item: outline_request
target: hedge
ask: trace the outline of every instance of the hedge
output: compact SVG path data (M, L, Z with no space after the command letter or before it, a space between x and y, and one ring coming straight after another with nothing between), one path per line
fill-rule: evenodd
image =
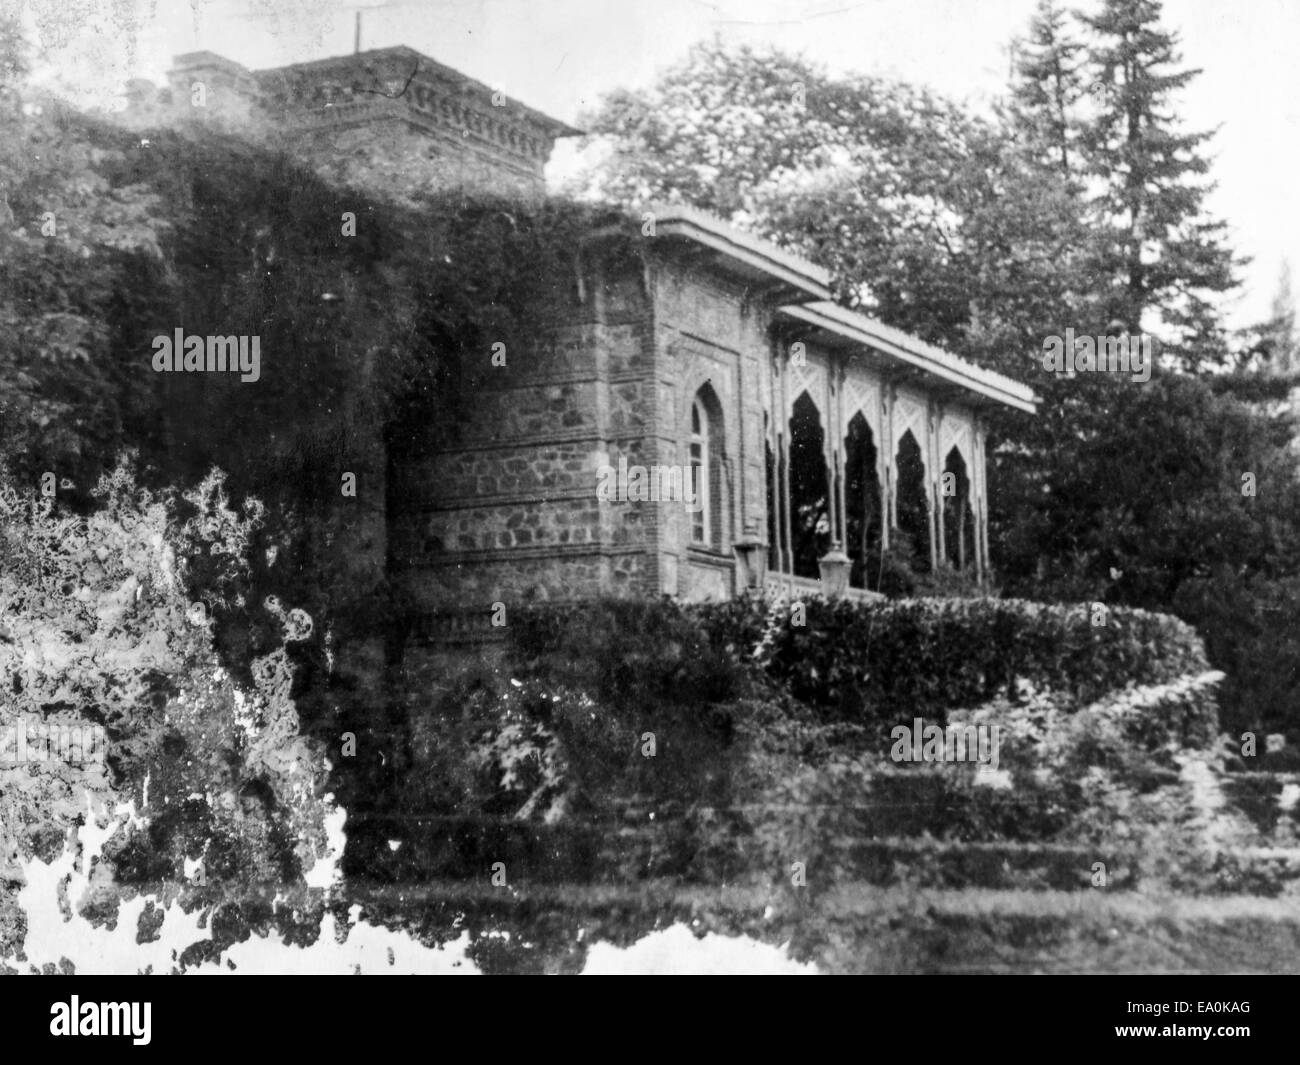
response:
M1084 604L1046 604L1014 599L917 599L864 603L810 599L796 604L753 597L689 608L720 654L760 664L798 699L830 716L869 722L918 715L942 721L950 709L975 706L1014 691L1020 679L1039 689L1069 695L1078 706L1130 685L1156 685L1209 669L1201 639L1189 625L1171 616L1129 608Z

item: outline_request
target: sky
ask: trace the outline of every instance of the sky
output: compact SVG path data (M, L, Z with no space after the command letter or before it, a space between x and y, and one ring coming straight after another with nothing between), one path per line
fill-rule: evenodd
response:
M210 50L255 69L352 52L356 11L362 11L362 48L406 44L527 104L572 124L612 89L644 87L698 41L714 37L800 53L834 73L853 71L918 83L983 109L1006 88L1010 40L1026 31L1036 0L405 0L0 0L2 7L18 7L39 55L38 78L87 106L115 107L126 79L143 76L162 85L174 54ZM1209 148L1216 189L1207 201L1211 213L1228 224L1231 247L1254 261L1242 271L1243 289L1223 306L1231 325L1243 326L1267 317L1285 258L1300 272L1300 212L1292 206L1290 182L1300 159L1300 0L1164 0L1164 23L1179 34L1184 66L1204 71L1181 96L1186 130L1218 130ZM573 170L573 147L558 148L547 176L557 181ZM1078 0L1087 11L1097 0Z

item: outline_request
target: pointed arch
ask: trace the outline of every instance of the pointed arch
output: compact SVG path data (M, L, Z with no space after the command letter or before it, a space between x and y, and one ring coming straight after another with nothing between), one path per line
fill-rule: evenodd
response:
M928 572L930 568L930 529L929 492L927 486L927 472L923 449L912 429L907 427L899 434L895 462L897 481L895 505L895 526L901 537L900 547L911 552L913 568L918 572Z
M877 451L874 435L864 415L859 411L850 419L845 440L845 550L851 561L850 586L857 588L867 588L873 586L870 577L873 564L878 565L881 545L883 501L878 473Z
M941 480L941 495L944 514L943 519L944 541L942 557L955 569L962 570L976 565L975 515L972 505L969 467L959 447L953 446L946 455Z
M695 392L689 407L687 433L688 476L686 480L691 489L688 506L691 546L715 550L724 550L725 511L727 498L724 476L725 438L723 430L723 410L715 389L707 382Z
M828 550L831 539L830 516L830 474L826 460L825 435L820 411L808 392L804 391L794 401L789 422L789 501L791 530L792 570L795 576L817 579L820 575L819 560Z

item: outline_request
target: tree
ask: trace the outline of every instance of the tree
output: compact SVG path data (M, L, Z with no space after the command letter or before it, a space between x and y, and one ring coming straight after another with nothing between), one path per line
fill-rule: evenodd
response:
M1087 92L1083 69L1083 44L1074 37L1066 14L1054 0L1040 0L1026 37L1013 45L1015 79L1012 86L1009 110L1012 128L1021 135L1029 151L1041 164L1055 170L1071 190L1081 188L1079 106Z
M1113 0L1079 38L1055 4L1042 4L1019 56L1010 99L995 123L983 122L918 90L865 78L832 79L799 59L703 45L645 93L618 93L587 123L604 155L583 178L582 192L645 203L658 199L693 201L832 268L839 300L1032 384L1042 401L1037 419L995 412L990 441L992 546L1004 591L1033 598L1099 600L1182 612L1191 621L1211 624L1213 603L1245 620L1273 607L1251 593L1300 573L1299 501L1290 453L1291 422L1242 401L1242 375L1218 375L1198 383L1165 370L1145 384L1110 374L1054 375L1041 368L1045 336L1109 334L1117 322L1169 326L1170 350L1185 366L1232 361L1212 300L1234 283L1221 227L1203 216L1204 136L1177 133L1174 96L1195 72L1177 72L1173 37L1158 28L1158 4ZM1217 661L1242 671L1230 697L1230 713L1278 718L1279 690L1250 689L1247 663L1269 652L1245 622L1213 640ZM1242 495L1244 473L1264 487L1254 496ZM1230 597L1219 584L1227 573L1240 585ZM1252 707L1252 692L1272 701Z
M1029 328L1023 311L1033 310L1045 283L1056 293L1069 286L1074 203L1028 168L999 129L935 94L900 83L861 75L837 80L806 61L774 51L730 50L715 42L695 46L681 63L645 92L616 92L587 118L589 165L573 185L580 197L644 206L657 200L692 203L828 266L839 300L927 340L963 349L969 340L975 306L981 332L977 355L1015 373L1025 370L1024 354L1006 339Z
M1260 328L1261 336L1259 352L1268 372L1275 375L1291 376L1300 372L1300 338L1297 334L1295 301L1292 290L1290 264L1284 260L1281 269L1277 291L1273 300L1269 320Z
M1160 0L1104 0L1100 14L1082 17L1090 32L1086 68L1094 87L1094 112L1085 121L1083 141L1089 183L1097 188L1091 200L1096 238L1092 266L1106 298L1106 313L1134 333L1159 326L1168 331L1166 353L1188 368L1223 362L1227 344L1214 298L1236 287L1235 270L1241 263L1224 244L1226 226L1204 214L1204 199L1214 185L1199 181L1210 169L1202 150L1213 134L1181 132L1174 108L1175 96L1199 74L1198 70L1178 69L1177 35L1162 28Z
M14 23L0 21L0 461L28 479L49 468L92 485L105 462L111 465L131 400L125 393L142 391L125 384L110 352L116 322L132 311L133 295L114 292L113 277L162 258L159 241L164 230L156 194L129 178L128 157L120 138L115 144L102 127L68 111L53 99L26 91L26 53Z

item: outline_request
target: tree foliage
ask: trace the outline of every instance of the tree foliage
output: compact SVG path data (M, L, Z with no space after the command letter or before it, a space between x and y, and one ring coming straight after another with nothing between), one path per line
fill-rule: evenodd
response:
M1136 332L1144 328L1165 328L1169 353L1189 368L1224 361L1224 337L1215 297L1236 287L1235 269L1239 263L1225 245L1226 225L1205 215L1204 199L1213 186L1203 180L1211 165L1204 152L1213 133L1183 131L1174 110L1178 92L1188 86L1200 71L1179 68L1178 37L1161 24L1162 6L1159 0L1103 0L1099 14L1081 18L1091 33L1088 60L1095 110L1086 120L1083 139L1087 175L1098 188L1090 203L1097 239L1092 267L1100 284L1108 285L1109 313Z
M1017 49L1011 86L992 121L923 91L863 75L834 78L802 59L712 43L698 47L645 92L612 94L586 122L593 163L578 187L587 196L692 202L832 268L838 300L1030 384L1041 398L1038 418L997 413L992 424L992 541L1003 590L1025 597L1095 599L1155 609L1182 609L1193 622L1208 623L1206 582L1237 580L1243 590L1295 574L1296 494L1288 418L1247 401L1278 393L1233 374L1210 374L1198 385L1177 371L1230 367L1240 360L1219 319L1216 299L1234 286L1237 261L1225 245L1223 226L1205 213L1208 135L1181 130L1177 96L1197 72L1180 69L1176 36L1162 26L1160 5L1152 0L1104 0L1095 15L1078 15L1044 0ZM1147 385L1111 374L1060 375L1043 371L1043 344L1049 336L1106 334L1153 330L1163 365ZM1247 623L1210 641L1218 662L1248 660L1255 630ZM1246 707L1239 687L1229 701L1242 712L1277 720L1287 712L1275 695L1266 706ZM1242 495L1245 473L1255 476L1256 495ZM1227 599L1249 613L1240 591Z

